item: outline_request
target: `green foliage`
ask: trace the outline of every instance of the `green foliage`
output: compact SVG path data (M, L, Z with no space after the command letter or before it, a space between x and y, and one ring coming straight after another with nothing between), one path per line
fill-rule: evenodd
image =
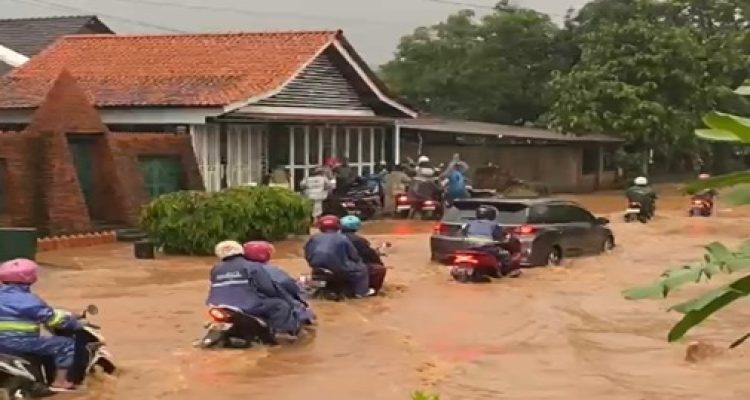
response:
M699 116L734 99L729 87L735 87L747 76L750 66L746 26L748 22L747 2L740 0L707 1L703 0L598 0L590 3L566 23L571 40L579 47L580 59L569 73L557 73L550 85L552 105L545 119L550 126L559 130L580 133L607 133L622 136L636 150L655 150L657 157L669 160L690 155L701 146L692 133L700 124Z
M414 400L440 400L440 397L437 395L427 394L423 392L419 391L417 391L412 394L411 399Z
M626 290L623 294L628 299L632 300L659 297L665 297L674 290L686 284L707 280L720 273L733 273L750 269L750 241L742 244L738 250L733 252L721 243L715 242L706 246L706 254L702 263L694 265L690 265L664 272L659 280L651 284ZM750 295L750 275L746 275L729 284L716 289L688 301L673 306L669 309L683 314L683 318L671 329L668 335L668 340L672 342L680 339L691 329L732 302ZM748 337L744 337L735 343L736 346Z
M381 74L385 81L402 95L426 111L448 116L509 124L522 124L535 121L548 107L545 85L554 70L566 69L571 62L565 58L563 46L558 37L559 30L547 15L528 9L505 7L480 19L471 11L462 11L448 17L446 21L430 27L420 27L411 34L402 38L394 59L382 67Z
M285 239L289 234L306 231L311 213L311 206L307 200L295 193L282 188L261 186L234 188L215 193L186 191L168 194L155 199L143 209L141 217L141 226L157 244L168 253L206 255L212 254L215 244L223 240L234 240L243 241L256 239L275 240Z

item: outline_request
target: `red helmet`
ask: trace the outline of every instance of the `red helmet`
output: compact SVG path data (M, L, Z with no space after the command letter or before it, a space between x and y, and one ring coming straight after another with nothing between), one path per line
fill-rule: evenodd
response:
M321 231L338 231L341 227L339 218L334 215L325 215L320 217L317 223L318 227Z
M251 241L243 244L244 256L247 260L263 263L269 262L274 251L274 247L271 243L264 241Z

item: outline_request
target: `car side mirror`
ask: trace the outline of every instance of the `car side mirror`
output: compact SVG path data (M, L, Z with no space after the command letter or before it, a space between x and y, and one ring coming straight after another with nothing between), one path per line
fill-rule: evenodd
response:
M608 218L602 217L598 217L600 218L596 218L596 224L599 225L606 225L610 223L610 221Z

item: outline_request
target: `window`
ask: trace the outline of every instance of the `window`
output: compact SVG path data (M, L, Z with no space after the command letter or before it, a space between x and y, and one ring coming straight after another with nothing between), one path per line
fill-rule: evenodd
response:
M497 210L497 216L496 221L501 224L522 224L527 221L528 213L528 209L527 205L520 203L490 202L461 201L456 201L453 208L446 210L444 220L448 222L460 222L475 219L476 209L480 206L485 205L493 207Z
M6 211L7 201L7 194L9 191L7 188L7 169L6 160L0 157L0 215Z
M592 223L597 219L593 215L586 210L582 208L575 206L564 206L566 210L566 214L570 222L583 222Z

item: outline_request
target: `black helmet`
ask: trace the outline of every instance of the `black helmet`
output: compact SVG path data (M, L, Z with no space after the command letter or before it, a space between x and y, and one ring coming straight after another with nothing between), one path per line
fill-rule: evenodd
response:
M495 220L497 213L496 209L494 207L482 205L476 209L476 220Z

